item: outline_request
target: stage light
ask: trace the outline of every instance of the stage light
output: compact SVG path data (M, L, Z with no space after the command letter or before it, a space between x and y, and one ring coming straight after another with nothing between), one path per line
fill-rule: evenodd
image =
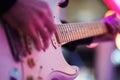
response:
M120 0L103 0L106 5L109 9L114 10L116 12L120 14Z
M115 40L116 47L120 50L120 34L117 34Z
M111 58L111 62L115 65L120 65L120 50L116 49L112 52Z

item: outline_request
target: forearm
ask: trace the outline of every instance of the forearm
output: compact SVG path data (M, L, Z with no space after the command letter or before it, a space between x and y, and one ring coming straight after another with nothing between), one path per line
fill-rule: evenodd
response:
M100 42L113 41L114 41L116 36L117 35L113 34L107 33L109 34L106 34L94 37L92 43Z
M0 16L1 16L5 13L15 4L17 0L0 0Z

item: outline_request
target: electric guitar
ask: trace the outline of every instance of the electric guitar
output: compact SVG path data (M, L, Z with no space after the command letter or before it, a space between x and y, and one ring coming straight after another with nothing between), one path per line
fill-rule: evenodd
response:
M15 50L13 49L14 52L16 52L15 54L11 52L11 48L10 48L9 44L11 40L8 40L7 36L11 35L9 34L6 36L5 30L3 26L4 26L2 22L0 20L0 80L74 80L77 75L78 75L79 69L77 66L72 66L68 64L64 58L64 57L61 50L61 44L63 43L72 41L85 38L106 34L108 31L107 27L106 27L105 23L100 22L82 23L75 23L61 24L56 12L55 13L56 7L56 3L57 5L59 1L51 0L51 2L48 0L46 0L50 7L53 12L53 14L55 17L54 21L57 26L57 30L56 32L51 39L49 48L45 51L38 51L34 49L34 45L32 43L28 44L31 50L31 54L27 53L27 52L24 54L29 54L25 58L23 54L22 56L22 50L21 52L17 52L16 48ZM7 29L8 34L10 30L7 27ZM15 42L12 43L15 44ZM53 5L54 3L55 5ZM20 47L20 44L19 45Z

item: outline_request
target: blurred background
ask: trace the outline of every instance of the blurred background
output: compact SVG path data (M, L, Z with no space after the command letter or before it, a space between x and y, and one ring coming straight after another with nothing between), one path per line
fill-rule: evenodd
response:
M71 51L69 48L68 50L64 44L63 46L63 53L65 57L65 58L68 62L68 63L72 65L76 65L80 67L80 72L78 76L75 80L120 80L120 52L115 46L114 42L102 42L104 43L100 43L97 47L93 48L87 48L86 45L81 45L79 44L75 46L73 45L69 46L69 47L73 47L74 46L75 49ZM95 21L99 21L103 18L105 14L108 10L107 6L103 3L103 0L69 0L69 3L67 7L65 8L61 8L60 11L60 19L64 22L72 23L75 22L86 22Z

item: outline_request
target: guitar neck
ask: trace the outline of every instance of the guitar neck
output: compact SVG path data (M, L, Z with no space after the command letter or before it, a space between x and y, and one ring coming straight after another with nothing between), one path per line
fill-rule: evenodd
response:
M95 22L91 23L74 23L60 24L57 25L56 37L57 37L59 43L69 42L72 41L80 39L82 39L95 36L101 35L107 33L108 31L106 26L105 23L101 22Z

